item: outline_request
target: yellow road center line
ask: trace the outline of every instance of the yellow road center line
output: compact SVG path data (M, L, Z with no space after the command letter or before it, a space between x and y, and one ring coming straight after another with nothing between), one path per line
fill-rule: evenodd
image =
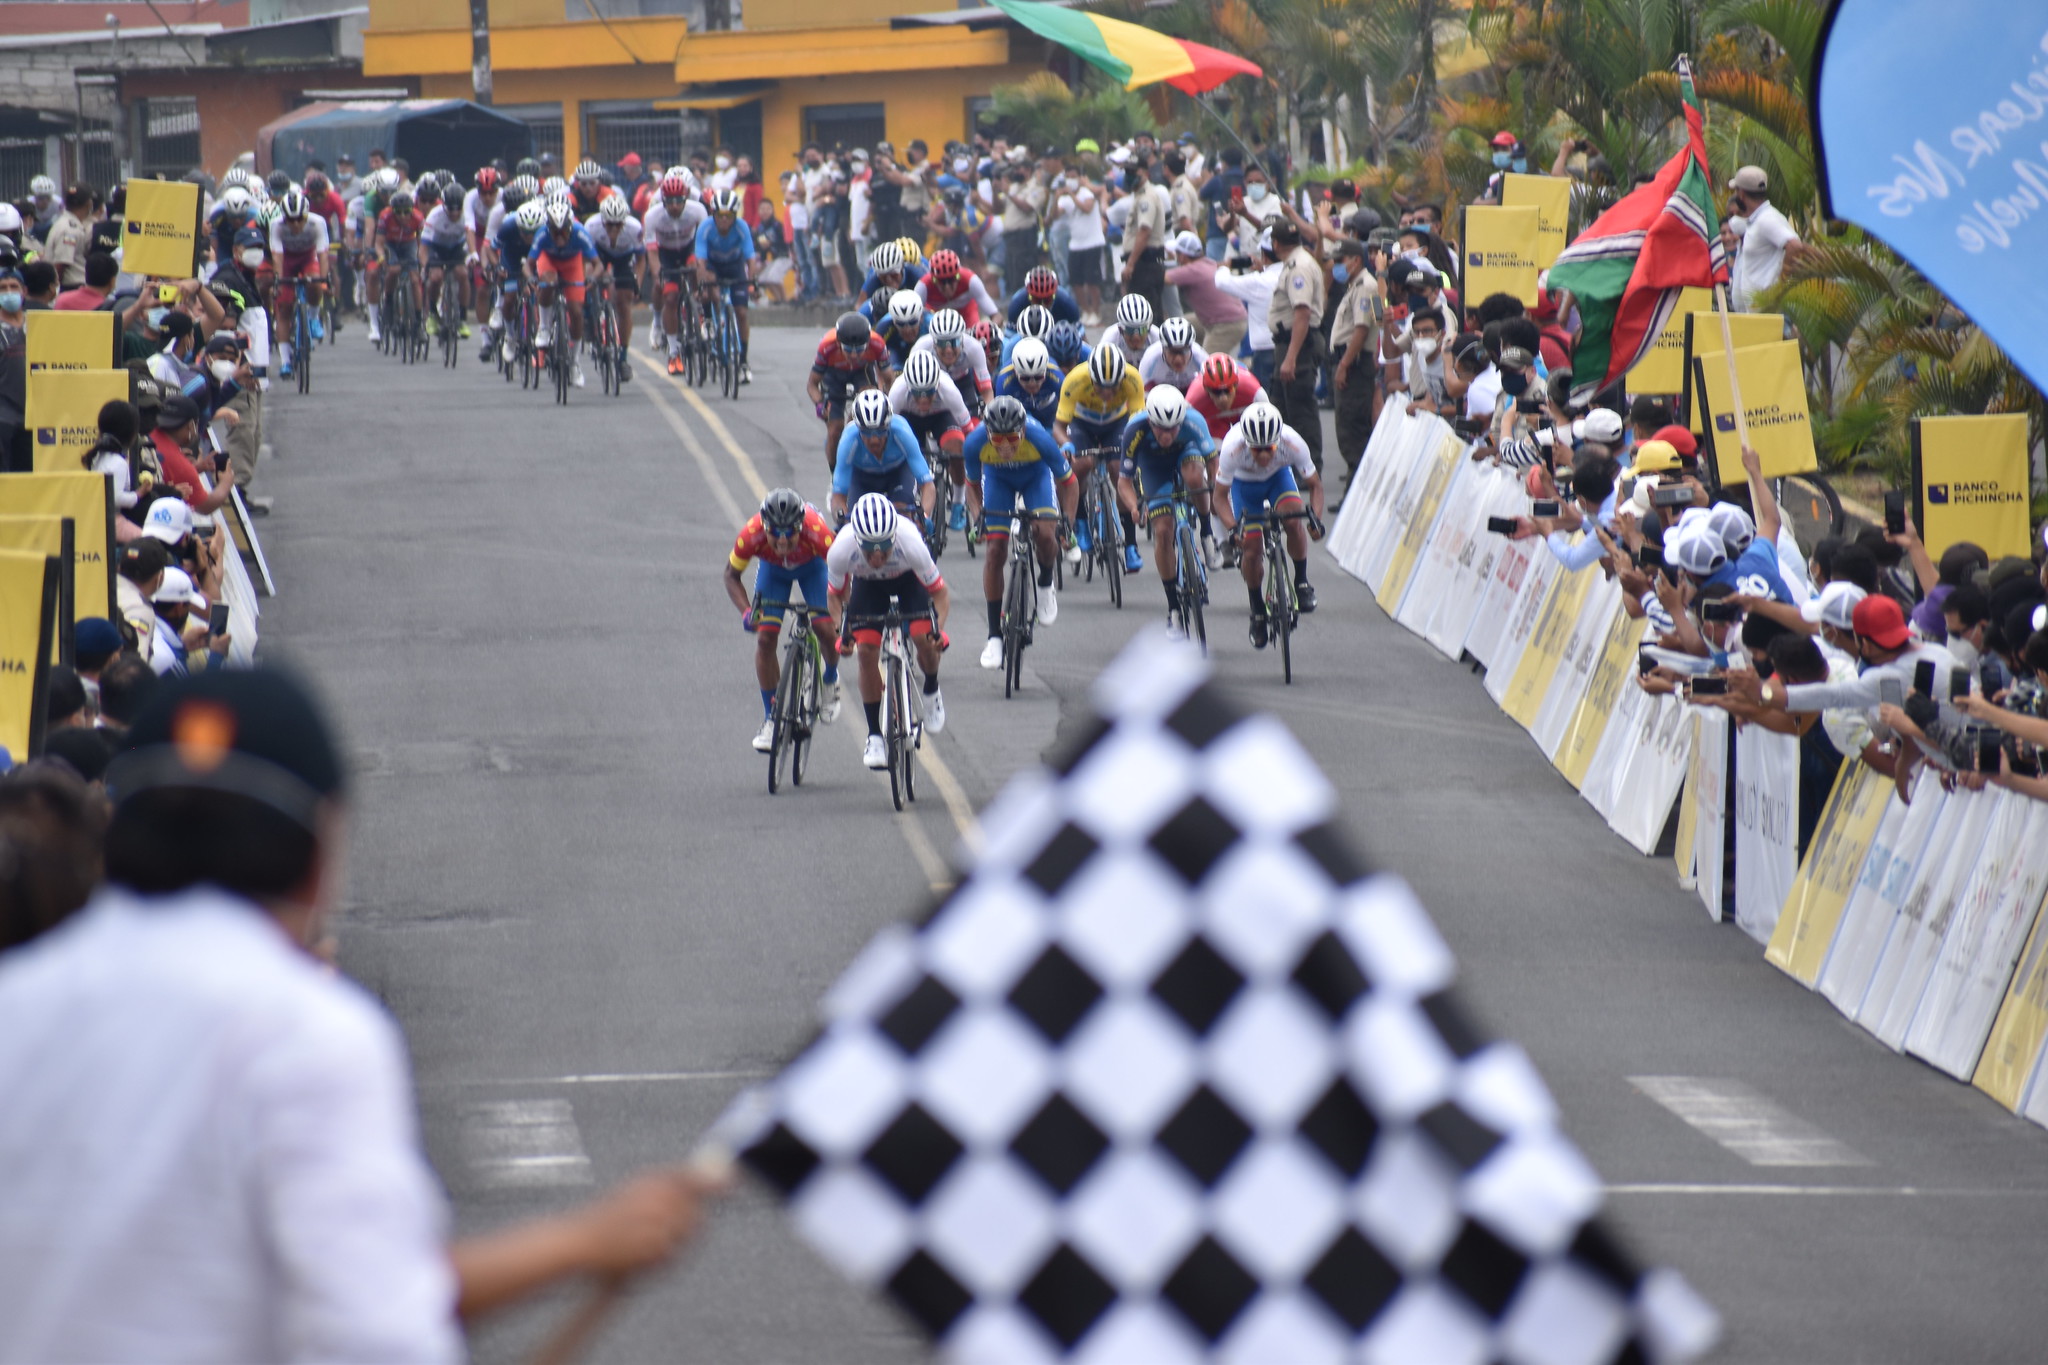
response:
M736 526L744 522L745 516L738 502L726 486L711 457L671 404L654 388L648 387L643 390L697 464L714 497L730 523Z

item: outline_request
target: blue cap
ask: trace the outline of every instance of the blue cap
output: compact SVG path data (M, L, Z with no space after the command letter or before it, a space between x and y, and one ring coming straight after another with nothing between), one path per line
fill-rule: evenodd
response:
M90 654L117 652L121 649L123 641L119 630L109 619L100 617L81 618L75 625L75 646L78 651Z
M253 227L243 227L234 234L233 245L238 248L249 247L267 248L268 240L261 231Z

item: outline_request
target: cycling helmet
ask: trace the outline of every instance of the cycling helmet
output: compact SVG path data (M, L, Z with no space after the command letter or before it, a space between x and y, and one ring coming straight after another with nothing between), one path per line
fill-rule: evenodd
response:
M851 410L854 421L863 432L872 433L886 429L890 424L892 412L886 395L880 389L867 389L856 395Z
M297 220L305 217L309 208L306 197L299 189L291 189L286 192L281 201L282 214L286 219Z
M1239 372L1234 358L1226 353L1219 352L1209 356L1205 362L1201 374L1201 382L1208 390L1223 391L1233 389L1237 383Z
M477 171L475 177L475 188L481 193L487 193L499 187L501 178L497 168L490 166L484 166Z
M1024 309L1018 320L1018 330L1022 336L1042 340L1051 334L1054 324L1053 316L1049 309L1039 305L1031 305Z
M849 520L857 536L865 545L880 546L894 541L900 516L887 495L880 492L871 492L861 496L853 505Z
M916 239L907 236L897 239L894 244L898 248L905 265L923 265L924 258L920 244Z
M631 217L630 205L623 196L615 194L606 198L600 205L600 216L605 223L624 223Z
M970 332L974 339L982 345L985 352L993 351L998 343L998 333L996 325L992 320L985 319L978 322Z
M1049 375L1052 364L1049 352L1043 342L1034 338L1027 337L1018 342L1012 354L1011 369L1020 381L1043 379Z
M509 183L509 189L516 191L529 198L533 197L539 193L540 185L536 177L530 174L522 174L514 177Z
M892 324L901 329L915 329L920 323L923 313L923 303L916 293L910 290L897 290L891 295L888 305L888 312Z
M1059 285L1056 273L1049 266L1039 265L1031 269L1026 275L1025 287L1028 298L1038 301L1050 300L1056 295Z
M290 175L280 169L270 173L265 182L269 193L274 197L280 197L291 188L292 183ZM49 193L55 192L52 184L47 190L36 192ZM45 184L50 185L46 179Z
M908 388L914 392L925 392L934 391L939 388L942 371L935 355L928 351L914 351L907 359L903 373Z
M717 192L713 199L712 210L715 214L728 214L737 215L741 211L742 203L741 196L737 190L725 189Z
M515 217L518 227L524 232L530 235L538 232L546 220L546 211L541 201L537 199L528 199L518 207Z
M544 195L551 197L568 191L568 182L559 176L550 176L543 182L541 187Z
M1163 347L1168 350L1185 350L1192 346L1194 341L1192 327L1184 317L1176 316L1165 319L1159 326L1159 337Z
M1123 331L1142 331L1150 328L1153 321L1153 310L1148 300L1140 294L1128 294L1117 305L1117 326Z
M422 206L438 204L441 198L441 189L439 183L430 177L417 183L414 193L414 197L417 203Z
M433 177L441 187L444 195L453 190L461 189L459 178L451 170L443 168L433 173Z
M1085 343L1085 336L1079 324L1067 321L1059 321L1054 324L1047 339L1049 348L1055 356L1078 356Z
M1125 358L1120 350L1112 346L1103 346L1092 353L1089 363L1089 373L1098 390L1106 392L1115 389L1121 384L1127 369Z
M943 282L951 281L957 278L960 272L960 262L956 253L950 250L942 249L933 254L929 263L929 272L934 279Z
M955 309L943 308L932 313L929 332L935 344L957 344L966 334L966 327L963 316Z
M230 168L223 176L221 183L224 190L228 188L246 186L250 179L249 171L238 165Z
M401 190L391 196L389 206L392 210L402 214L413 209L413 197ZM267 224L275 215L275 205L265 205L259 212L259 218Z
M1004 395L994 398L987 406L983 414L983 420L993 434L1015 434L1023 431L1027 417L1027 412L1022 402L1013 396Z
M850 312L840 316L835 326L835 332L838 343L843 349L852 352L864 351L873 333L869 322L858 313Z
M396 193L403 183L403 178L395 167L387 166L380 171L377 178L379 186L387 196Z
M602 171L598 164L593 160L586 158L577 165L573 173L574 181L581 183L595 183L599 181Z
M1279 440L1284 427L1282 415L1271 402L1261 401L1253 404L1245 410L1239 427L1248 446L1263 449L1273 447Z
M239 184L226 190L221 199L223 206L230 212L244 212L252 205L252 197L247 189Z
M1145 414L1148 421L1154 426L1166 429L1177 429L1185 420L1187 409L1185 400L1181 392L1169 384L1161 384L1151 389L1145 404Z
M553 200L548 203L546 210L547 223L552 231L566 231L574 220L573 207L565 200Z
M304 191L310 197L323 197L330 191L330 185L326 177L317 172L309 172L304 181Z
M805 519L806 505L801 495L794 490L786 487L772 490L762 502L759 509L765 527L772 532L785 535L794 534L802 528Z
M525 157L518 160L515 164L514 171L517 176L528 177L537 177L541 169L541 163L534 157Z
M897 244L892 241L879 244L872 252L869 259L869 269L877 275L899 272L903 269L903 259L901 251Z
M664 199L676 199L687 198L690 193L690 182L680 173L671 171L662 180L659 187L660 196Z

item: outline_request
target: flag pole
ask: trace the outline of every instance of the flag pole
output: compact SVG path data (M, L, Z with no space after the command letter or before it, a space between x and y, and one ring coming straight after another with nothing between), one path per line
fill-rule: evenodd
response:
M1715 283L1716 310L1724 345L1724 358L1727 367L1739 444L1746 448L1750 444L1747 429L1745 412L1741 394L1728 311L1727 286L1722 283Z

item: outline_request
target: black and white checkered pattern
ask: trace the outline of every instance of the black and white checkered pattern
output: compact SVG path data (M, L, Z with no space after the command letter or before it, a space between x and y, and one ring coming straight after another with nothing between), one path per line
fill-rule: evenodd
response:
M1209 686L1196 652L1150 637L1129 649L1096 685L1097 725L1058 769L1018 778L983 815L986 846L974 870L919 928L892 928L871 943L824 1000L825 1028L776 1080L740 1100L721 1125L746 1164L784 1193L801 1234L846 1276L885 1291L957 1360L1509 1362L1525 1365L1688 1359L1712 1344L1715 1315L1671 1272L1641 1272L1593 1218L1600 1180L1558 1129L1554 1103L1520 1048L1478 1036L1447 992L1455 964L1425 911L1397 879L1371 875L1333 824L1334 791L1278 720L1238 713Z

